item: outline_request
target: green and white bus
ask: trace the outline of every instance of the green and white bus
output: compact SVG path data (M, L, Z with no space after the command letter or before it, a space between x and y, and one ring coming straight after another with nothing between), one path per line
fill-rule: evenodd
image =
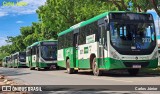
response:
M26 52L26 65L31 68L29 69L32 70L36 68L37 68L38 72L41 68L49 69L53 64L58 70L57 61L57 40L46 40L42 41L36 42L31 45L27 47Z
M18 68L21 67L26 67L26 52L17 52L13 54L13 60L14 66L12 66Z
M127 69L129 73L129 74L134 75L138 74L140 68L156 68L158 64L158 48L156 40L156 35L154 21L152 15L148 13L135 13L122 11L120 12L106 12L90 19L77 24L64 31L60 32L58 35L58 54L57 58L58 62L58 66L66 68L69 74L78 72L78 70L83 69L89 69L93 70L93 74L97 76L101 75L102 74L104 70L123 69Z
M7 67L8 62L9 58L7 55L6 57L4 57L2 61L2 65L3 67Z
M12 53L9 57L9 61L7 65L7 67L12 68L14 64L13 61L13 56Z

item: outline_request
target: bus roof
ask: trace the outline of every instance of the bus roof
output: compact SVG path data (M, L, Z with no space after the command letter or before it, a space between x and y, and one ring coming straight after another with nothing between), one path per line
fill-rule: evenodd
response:
M57 42L57 40L49 39L51 40L45 40L36 42L26 48L29 48L39 44L42 42Z
M106 12L94 17L90 19L79 23L75 25L70 27L70 28L59 33L58 36L60 36L73 31L73 30L84 26L98 20L104 17L105 17L110 13L137 13L135 12L131 12L127 11L129 12L125 11L109 11L111 12ZM139 13L142 14L150 14L148 13Z

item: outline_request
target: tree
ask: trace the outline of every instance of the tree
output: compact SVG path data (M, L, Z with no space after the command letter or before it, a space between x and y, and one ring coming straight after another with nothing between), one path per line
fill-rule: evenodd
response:
M154 9L160 17L160 1L158 0L99 0L105 2L108 4L108 2L112 3L115 7L117 7L119 11L127 11L129 7L128 4L130 2L134 3L133 4L133 5L132 9L133 7L132 11L137 12L146 12L147 10Z
M36 27L37 24L35 23L33 23L32 26L23 27L22 26L20 30L23 38L23 42L25 46L26 47L32 44L37 41L38 41L38 31Z
M157 13L160 18L160 1L158 0L149 0L151 4L153 9L157 12Z
M39 7L37 11L36 11L40 20L42 24L41 23L41 28L42 34L45 39L49 39L53 37L54 38L56 39L57 37L57 33L58 33L68 28L73 25L78 23L82 21L84 21L101 13L105 12L111 9L116 9L114 6L113 8L110 4L109 6L104 2L96 0L85 0L85 3L84 0L47 0L47 1L45 4L45 5Z

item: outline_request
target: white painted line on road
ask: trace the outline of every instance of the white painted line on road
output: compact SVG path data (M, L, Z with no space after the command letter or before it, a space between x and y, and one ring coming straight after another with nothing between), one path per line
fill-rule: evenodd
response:
M104 80L110 80L114 81L127 82L132 83L133 81L120 80L115 79L111 78L110 79L106 78L94 78L92 79Z

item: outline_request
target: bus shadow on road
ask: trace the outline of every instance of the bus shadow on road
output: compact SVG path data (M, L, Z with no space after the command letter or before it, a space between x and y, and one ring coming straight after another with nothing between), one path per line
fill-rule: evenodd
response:
M57 69L55 68L57 67L51 67L46 69L44 68L39 70L42 71L56 71L67 70L65 68L61 68L61 67Z
M62 71L66 69L58 69L58 70L54 68L55 69L42 69L39 71Z

